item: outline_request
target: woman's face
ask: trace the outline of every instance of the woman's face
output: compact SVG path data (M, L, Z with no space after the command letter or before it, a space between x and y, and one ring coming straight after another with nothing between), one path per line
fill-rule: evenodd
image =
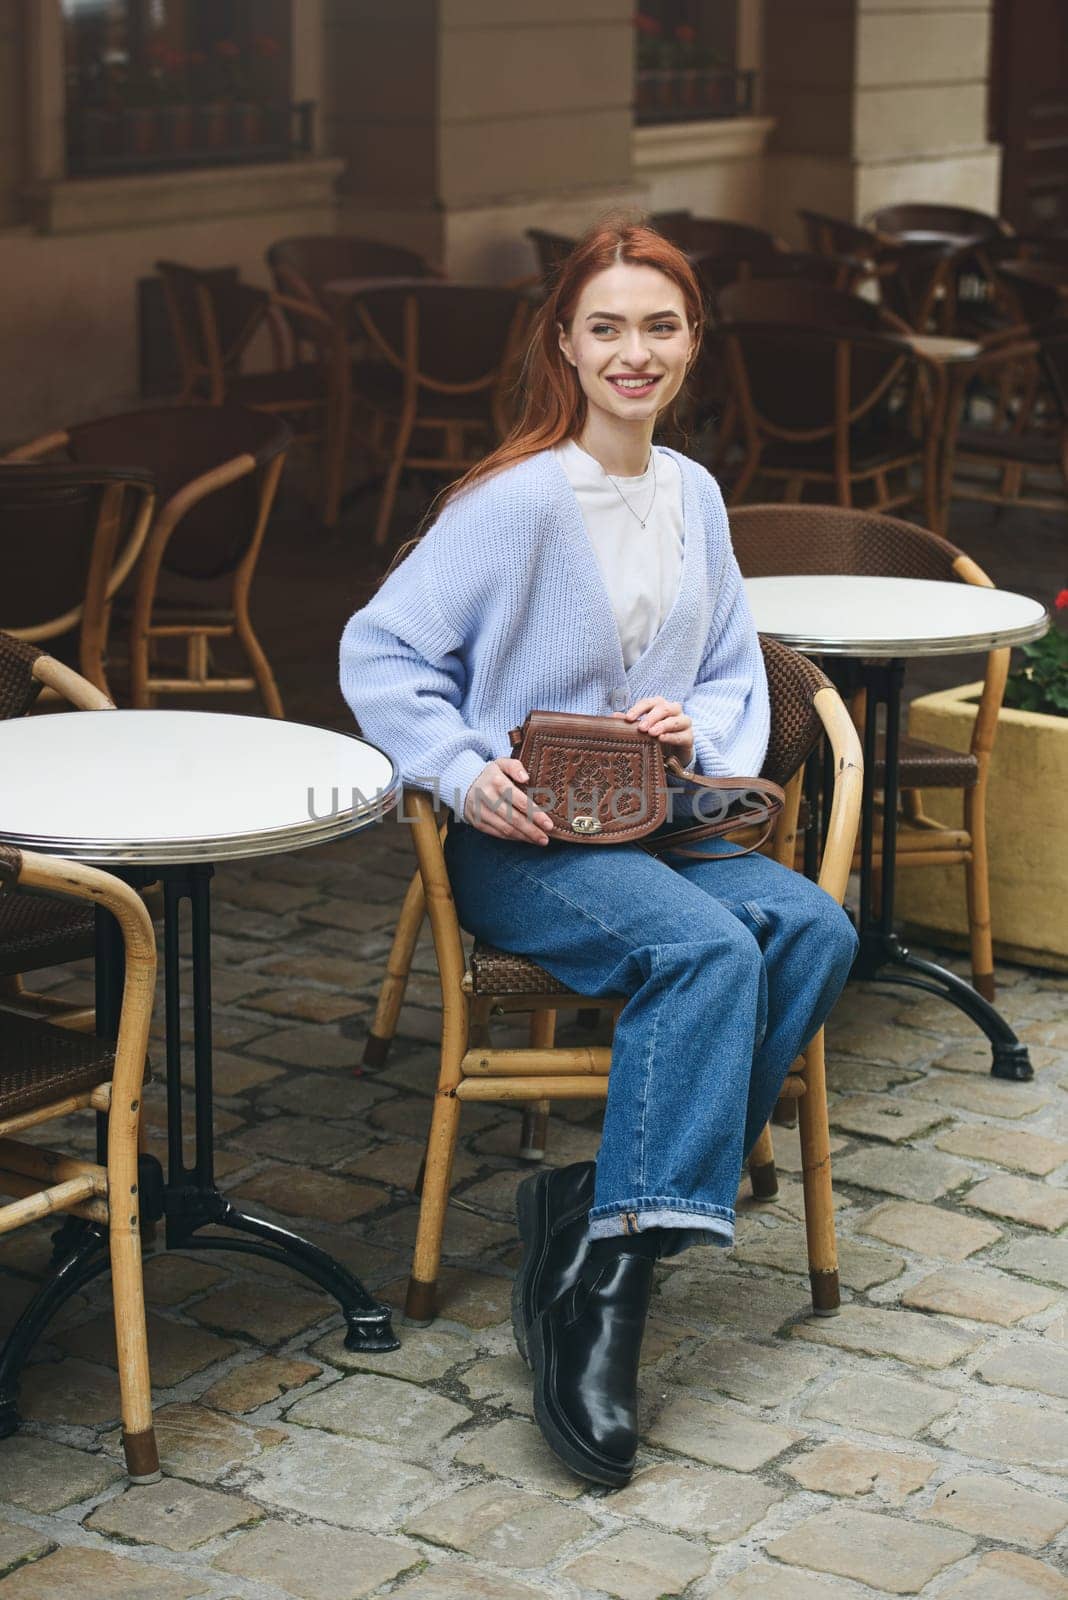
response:
M575 368L589 405L616 419L648 422L676 396L682 386L694 345L694 335L687 323L683 295L674 281L654 267L619 262L591 277L583 288L569 329L560 328L560 348Z

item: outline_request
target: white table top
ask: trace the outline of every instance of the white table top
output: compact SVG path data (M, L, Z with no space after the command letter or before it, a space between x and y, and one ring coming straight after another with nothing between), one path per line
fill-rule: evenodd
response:
M746 579L745 588L758 630L806 653L861 657L894 658L939 654L960 654L1025 643L1047 632L1049 615L1038 602L1014 593L962 583L886 577L792 575Z
M330 840L372 823L397 805L400 776L388 756L359 738L302 724L257 717L193 711L117 710L42 715L0 722L0 842L95 863L166 865L271 854Z

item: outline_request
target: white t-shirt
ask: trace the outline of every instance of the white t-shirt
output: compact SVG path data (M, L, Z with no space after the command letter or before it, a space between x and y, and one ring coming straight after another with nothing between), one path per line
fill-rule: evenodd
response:
M619 630L624 666L629 669L648 647L671 610L679 589L683 555L684 527L681 472L673 457L653 448L646 471L639 477L609 477L599 463L572 439L556 447L555 454L576 495Z

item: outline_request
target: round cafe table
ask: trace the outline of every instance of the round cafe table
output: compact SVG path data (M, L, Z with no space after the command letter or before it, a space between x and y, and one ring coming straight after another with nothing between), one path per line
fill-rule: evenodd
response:
M840 575L787 575L746 579L745 587L757 629L807 655L818 657L846 693L865 689L864 763L860 864L859 949L852 977L917 986L949 1000L971 1017L992 1043L992 1075L1024 1082L1034 1075L1026 1048L996 1008L953 972L911 954L894 931L894 913L901 698L906 664L910 658L980 652L1027 643L1047 632L1050 617L1039 603L1019 594L960 583L904 578ZM882 891L877 911L874 893L875 766L880 705L885 707L885 754L881 854Z
M166 1178L154 1157L141 1157L142 1214L147 1222L164 1219L168 1248L234 1249L287 1264L336 1297L346 1318L348 1349L396 1349L388 1307L375 1301L357 1279L324 1251L285 1228L245 1212L218 1191L214 1174L210 930L210 886L214 863L260 857L337 839L371 825L396 806L400 778L389 757L359 738L293 722L208 712L111 710L30 717L0 723L0 842L105 867L137 887L163 883L168 1163ZM64 1228L56 1270L15 1327L0 1358L0 1399L15 1392L22 1360L60 1303L108 1266L103 1232L72 1219ZM111 914L97 911L96 1028L104 1038L117 1035L123 978L123 945ZM179 934L183 901L188 903L192 977L193 1136L189 1158L183 1141L182 1026L179 977ZM229 1234L203 1233L212 1224L234 1231Z

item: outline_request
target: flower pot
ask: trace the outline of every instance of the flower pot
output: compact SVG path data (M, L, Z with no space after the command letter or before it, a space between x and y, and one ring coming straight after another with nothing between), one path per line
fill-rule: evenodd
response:
M1068 971L1068 839L1065 827L1065 796L1068 792L1068 717L1002 708L989 771L986 806L994 954L1003 959ZM950 866L904 868L897 878L896 911L907 927L937 942L940 934L953 943L965 943L967 934L963 868ZM964 752L969 747L982 684L972 683L917 698L909 708L908 730L912 736ZM942 823L961 826L960 792L923 790L925 811Z

